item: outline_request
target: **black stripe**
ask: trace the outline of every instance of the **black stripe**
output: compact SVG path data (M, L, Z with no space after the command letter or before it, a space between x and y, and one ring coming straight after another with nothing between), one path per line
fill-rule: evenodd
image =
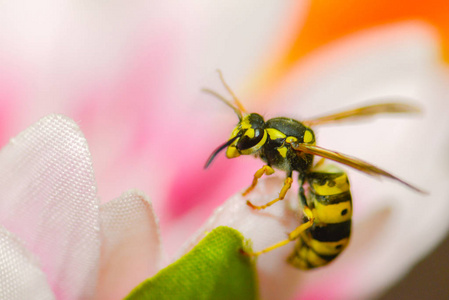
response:
M309 229L309 231L313 239L322 242L336 242L341 240L350 236L351 226L351 220L343 222L334 224L328 224L323 226L319 226L315 224Z
M347 192L339 193L341 194L327 195L321 195L317 194L313 191L310 192L312 192L312 196L317 201L322 204L325 205L335 204L343 202L351 201L352 199L350 191L348 190Z
M318 255L316 256L318 256L324 260L327 260L325 261L329 262L335 259L340 253L338 253L334 255L326 255L320 254L315 251L311 248L312 251Z

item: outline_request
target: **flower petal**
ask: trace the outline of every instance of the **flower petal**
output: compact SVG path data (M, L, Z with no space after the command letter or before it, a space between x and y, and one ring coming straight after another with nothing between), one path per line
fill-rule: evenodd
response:
M136 190L132 190L125 193L120 197L102 205L100 209L103 233L101 262L96 299L121 299L127 295L129 291L145 279L154 275L158 271L162 252L159 232L158 221L154 213L151 202L145 194Z
M51 115L44 118L24 131L11 141L0 153L0 189L2 193L2 201L0 201L0 223L24 241L24 246L37 257L57 299L84 299L92 295L95 286L100 249L99 232L99 207L90 156L86 141L80 130L72 120L60 115Z
M45 275L42 271L36 258L23 244L19 239L5 229L4 227L0 226L0 264L1 268L0 277L1 286L0 293L0 299L8 299L13 300L18 299L28 299L32 294L34 299L49 300L55 298L48 283Z
M238 230L247 238L251 240L254 251L261 250L287 238L287 234L300 224L300 217L294 212L297 205L297 196L295 187L289 192L285 200L288 204L278 203L263 211L255 211L245 204L248 197L255 205L264 204L276 198L283 184L280 176L261 180L255 189L245 198L239 193L229 199L225 204L218 208L207 222L187 244L182 248L181 255L189 250L204 237L205 233L218 226L228 226ZM294 242L260 256L257 263L261 299L290 299L297 288L299 278L302 274L286 263L287 256L291 253Z

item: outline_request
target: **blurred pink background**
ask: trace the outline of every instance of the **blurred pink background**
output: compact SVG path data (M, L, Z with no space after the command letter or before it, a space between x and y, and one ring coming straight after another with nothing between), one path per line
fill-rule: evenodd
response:
M401 234L417 234L402 244L401 252L411 252L394 275L399 276L437 246L449 229L447 195L449 131L447 119L449 42L449 5L444 1L342 1L337 2L319 1L280 2L236 1L217 2L205 1L170 2L144 1L19 1L0 3L0 142L2 146L21 131L47 114L62 113L76 121L87 138L101 202L105 203L131 188L137 188L149 195L159 218L163 244L170 258L226 199L248 185L260 162L249 158L228 161L221 155L207 171L202 168L211 151L227 139L237 120L232 110L199 91L205 86L225 94L215 70L221 69L226 79L248 110L258 112L267 117L283 115L301 119L356 106L366 100L390 97L411 99L423 108L423 115L415 119L408 117L317 129L320 145L365 159L429 191L430 197L421 198L390 182L380 182L351 171L355 200L355 223L362 221L387 203L397 215L387 226L409 229L389 235L381 243L403 242ZM380 299L422 299L422 294L442 299L449 296L445 283L448 277L447 241L431 257L424 261L404 281L381 297L382 289L371 287Z

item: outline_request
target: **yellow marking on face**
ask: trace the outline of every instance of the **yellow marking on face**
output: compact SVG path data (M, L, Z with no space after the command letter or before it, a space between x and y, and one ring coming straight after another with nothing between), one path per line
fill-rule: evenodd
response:
M234 128L231 134L230 139L234 138L240 131L241 130L237 127L235 128Z
M322 255L334 255L338 254L343 251L343 249L347 246L349 242L349 238L345 238L341 240L336 242L323 242L316 240L312 240L310 243L311 248L316 252Z
M342 175L332 180L332 182L327 181L324 185L320 185L319 186L318 181L314 180L312 183L312 187L316 194L324 196L329 195L333 195L338 194L349 191L349 185L347 177L345 173L342 174Z
M253 128L249 128L249 130L248 128L244 135L245 137L245 135L249 137L249 138L253 138L255 134L255 130Z
M352 216L352 207L351 202L348 198L348 201L325 205L317 201L314 201L314 216L316 217L317 221L329 224L332 224L344 222L350 220Z
M226 151L226 157L229 158L234 158L240 156L240 154L235 146L235 143L231 144L233 145L228 146L227 150Z
M286 158L287 154L287 148L285 147L280 147L278 148L277 149L277 150L282 157L285 158Z
M272 128L267 128L266 130L271 140L280 139L286 138L286 135L280 131L276 129Z
M244 117L242 121L238 124L238 126L234 128L231 134L230 139L231 139L237 136L242 130L243 129L247 129L247 130L244 135L248 135L251 139L251 137L254 137L254 129L251 128L251 124L250 124L248 116ZM229 146L228 147L226 151L226 157L229 158L233 158L237 157L241 155L237 149L236 146L239 139L237 139ZM247 153L243 153L241 154L245 154Z
M304 143L310 143L314 141L314 137L312 132L310 130L306 130L304 134Z
M249 120L249 115L245 117L244 117L242 121L239 123L240 127L240 129L246 129L251 128L251 124Z

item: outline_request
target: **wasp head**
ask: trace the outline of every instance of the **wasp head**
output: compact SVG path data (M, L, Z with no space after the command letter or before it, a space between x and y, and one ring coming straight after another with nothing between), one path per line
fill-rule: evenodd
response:
M229 158L234 158L243 155L249 155L256 154L267 141L267 133L265 129L264 130L265 124L263 117L256 113L252 113L243 117L231 133L230 139L214 151L208 160L205 167L207 167L219 152L226 148L226 156Z
M232 158L237 157L241 155L248 155L255 154L265 143L267 139L267 134L264 128L265 123L262 116L256 113L252 113L244 117L241 121L232 132L229 141L235 139L227 148L226 153L227 158Z
M238 117L239 122L232 132L229 140L217 148L211 155L206 163L205 168L207 168L219 152L226 148L226 156L229 158L233 158L242 155L247 155L256 154L267 141L267 133L265 129L265 123L263 118L261 115L254 113L248 114L240 102L224 80L221 71L217 70L223 84L228 91L232 96L234 104L214 91L207 89L202 90L216 97L232 109Z

